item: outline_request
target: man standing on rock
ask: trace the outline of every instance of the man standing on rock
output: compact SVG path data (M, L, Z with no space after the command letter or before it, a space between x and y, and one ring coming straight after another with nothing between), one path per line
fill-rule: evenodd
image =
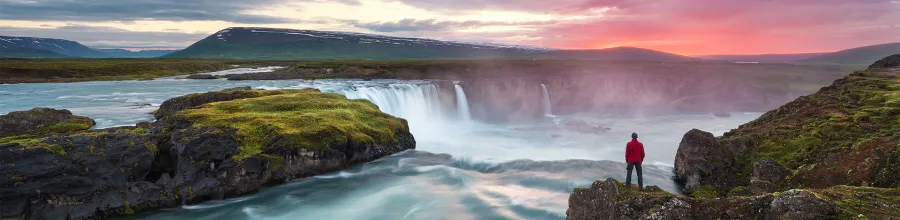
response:
M632 169L636 168L639 189L643 189L642 171L641 164L645 156L644 148L642 143L637 140L638 136L636 133L632 133L632 140L626 144L625 158L626 158L627 167L626 188L630 188L631 183L631 179Z

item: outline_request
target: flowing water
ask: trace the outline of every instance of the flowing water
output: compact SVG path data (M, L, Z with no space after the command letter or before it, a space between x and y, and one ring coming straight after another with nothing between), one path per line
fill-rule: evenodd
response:
M545 116L553 116L552 111L552 105L550 99L549 93L545 84L541 84L543 97L542 98L542 106Z
M0 114L38 107L66 108L78 115L88 116L98 121L97 128L131 124L152 120L151 112L167 99L185 94L251 85L255 89L314 88L346 95L350 98L368 99L390 114L407 119L417 142L417 150L405 152L341 171L294 181L286 184L267 188L256 194L225 200L208 202L141 214L140 219L468 219L564 219L569 193L574 187L588 187L594 180L610 178L624 179L624 166L621 162L630 132L640 133L647 152L644 171L645 182L673 192L677 190L670 179L672 162L682 135L693 127L719 134L757 117L758 113L732 113L732 117L720 118L708 114L686 113L671 113L644 115L619 112L592 112L581 115L562 115L503 125L479 122L468 115L464 87L455 84L457 106L438 101L438 86L427 81L371 80L295 80L271 81L182 80L167 78L148 81L129 81L0 85ZM565 123L571 119L611 128L608 132L592 134L566 130Z

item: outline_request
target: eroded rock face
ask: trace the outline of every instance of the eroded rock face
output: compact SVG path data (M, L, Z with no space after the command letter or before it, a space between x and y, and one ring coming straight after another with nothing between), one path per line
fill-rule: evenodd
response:
M94 121L86 117L74 116L69 110L60 110L49 108L36 108L26 111L11 112L6 115L0 115L0 138L4 137L28 134L44 133L60 131L65 132L81 130L85 130L94 125ZM69 122L71 124L60 124Z
M675 178L678 183L683 184L684 190L689 193L698 190L705 185L711 185L715 187L720 188L720 192L729 190L722 183L733 181L734 177L732 172L734 161L733 155L727 148L722 146L711 133L694 129L685 134L679 146L676 156L674 167Z
M63 151L49 151L42 148L27 147L17 144L0 148L0 201L4 201L0 208L1 217L20 217L30 219L50 219L81 218L89 216L103 216L133 212L137 208L157 207L172 204L171 199L161 198L159 187L144 181L151 168L154 155L154 141L144 136L128 132L113 130L105 130L86 135L69 135L47 138L43 143L60 146Z

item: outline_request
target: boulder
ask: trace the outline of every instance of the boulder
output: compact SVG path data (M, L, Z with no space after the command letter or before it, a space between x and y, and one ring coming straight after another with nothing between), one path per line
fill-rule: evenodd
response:
M87 130L95 124L93 120L89 118L80 116L75 116L68 110L60 110L49 108L34 108L27 111L21 111L11 112L5 115L0 115L0 138L21 135L36 135L48 133L63 133L67 132Z
M791 174L791 171L776 161L772 159L768 158L764 158L754 163L753 168L753 173L751 179L752 180L766 181L767 182L777 184L782 182L787 176Z
M839 210L835 202L826 200L819 197L815 194L804 190L789 190L776 197L771 203L769 214L767 219L787 219L806 220L829 219L833 216L842 215L847 215L841 210Z
M705 185L710 185L716 187L718 192L728 192L731 188L722 183L733 182L736 177L733 166L734 162L733 155L729 152L728 148L721 145L718 141L711 133L694 129L684 135L677 151L674 165L675 181L682 185L684 191L689 194L694 191L698 190Z

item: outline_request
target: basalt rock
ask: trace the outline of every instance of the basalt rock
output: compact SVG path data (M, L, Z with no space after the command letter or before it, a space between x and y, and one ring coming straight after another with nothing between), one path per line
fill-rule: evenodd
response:
M155 142L143 135L127 130L109 129L82 133L73 133L42 138L37 145L30 143L24 145L17 143L0 148L0 202L0 213L2 218L49 219L83 218L90 216L101 217L109 215L129 214L138 208L146 208L175 205L174 200L159 197L160 189L145 179L150 171L156 147Z
M736 181L734 164L735 164L733 153L727 148L722 146L718 141L711 133L693 129L685 134L680 144L676 155L674 167L675 179L679 184L683 186L684 191L688 193L699 190L704 186L712 186L716 188L718 192L729 192L732 183Z
M363 104L365 114L379 114L377 120L389 120L405 126L391 126L393 132L391 141L356 141L324 143L319 146L297 147L284 132L270 138L260 152L242 152L247 137L236 128L209 126L184 115L176 114L178 110L188 109L228 98L257 97L287 93L311 95L306 100L295 96L277 98L285 104L304 102L326 97L331 99L322 102L353 102L358 105L361 101L350 101L339 95L323 94L317 91L272 91L244 90L208 93L192 98L181 97L167 101L168 112L164 119L153 123L140 123L134 126L58 134L54 133L9 139L0 144L0 219L70 219L103 218L134 214L141 211L238 196L256 192L262 187L337 170L415 148L415 141L403 120L381 113L370 103ZM298 122L293 124L309 127L317 125L304 125ZM355 111L353 107L343 111ZM322 133L320 135L344 135ZM383 121L369 123L377 125ZM354 106L345 103L341 106ZM307 114L316 114L310 110Z
M27 111L10 112L6 115L0 115L0 138L12 136L31 134L32 135L55 132L60 133L75 131L86 130L94 125L94 121L86 117L74 116L69 110L60 110L49 108L34 108Z
M208 74L193 74L185 77L185 79L217 79L218 77L214 75Z
M890 212L899 211L895 206L898 201L889 199L875 199L869 201L876 204L855 203L851 202L862 197L888 198L900 192L898 189L883 190L861 187L848 187L844 186L823 190L789 190L785 192L764 194L753 196L734 196L722 198L702 199L673 195L650 185L644 191L639 191L635 188L627 188L622 184L613 179L594 182L590 188L575 188L569 199L569 208L567 212L567 219L618 219L622 220L631 219L810 219L846 219L865 215L854 214L860 210L873 212L867 217L891 219L895 216ZM844 205L838 205L837 201Z

